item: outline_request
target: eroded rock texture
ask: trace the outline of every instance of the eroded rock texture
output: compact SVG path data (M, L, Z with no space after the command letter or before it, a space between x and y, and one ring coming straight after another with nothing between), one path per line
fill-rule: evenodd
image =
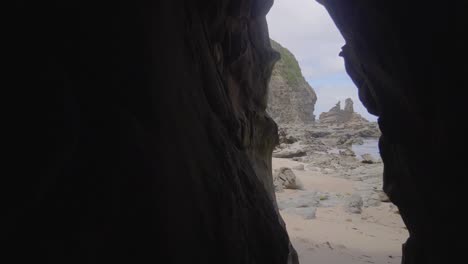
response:
M97 3L45 2L38 3L20 2L14 11L16 21L15 49L9 50L16 58L14 68L15 83L20 89L31 88L36 90L16 105L32 110L20 120L29 127L28 143L32 143L21 157L25 166L36 167L33 174L19 173L20 177L9 177L7 214L2 225L2 238L9 242L2 250L19 262L72 263L287 263L289 249L289 240L274 205L274 196L271 172L271 152L278 140L276 125L266 113L268 81L278 54L271 49L265 17L273 1L236 0L190 1L165 0L161 1L112 2L109 6Z
M466 6L460 2L447 4L436 1L417 2L377 1L322 0L346 41L342 51L347 71L358 87L360 98L370 112L379 116L379 124L382 134L380 141L380 150L384 163L384 189L391 201L397 205L411 235L403 248L403 263L457 263L466 258L466 218L462 216L466 207L466 184L461 184L466 176L465 156L458 153L467 146L462 139L465 132L457 126L460 115L466 117L466 97L460 96L466 85L466 68L467 54L463 51L468 44L466 38L460 39L460 35L466 35Z
M320 113L319 119L320 123L325 124L331 124L354 123L358 124L361 123L368 123L369 121L364 118L360 115L354 111L353 102L351 98L347 98L345 101L345 105L344 109L341 109L341 103L340 101L333 107L327 112Z
M293 124L309 124L315 122L314 110L317 97L313 89L306 81L302 74L301 70L297 61L292 53L278 43L273 40L271 41L273 49L280 53L281 58L276 64L273 70L269 86L268 101L268 106L267 111L276 122L281 126Z

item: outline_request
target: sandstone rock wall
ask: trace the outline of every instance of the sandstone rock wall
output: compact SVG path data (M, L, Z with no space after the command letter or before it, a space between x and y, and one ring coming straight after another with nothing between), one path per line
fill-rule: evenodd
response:
M17 130L29 132L18 144L24 165L16 168L17 176L8 177L4 210L2 236L8 243L3 249L3 258L22 263L40 262L49 263L268 263L284 264L288 261L289 241L283 223L275 209L271 167L271 152L278 139L276 125L266 113L268 80L278 55L271 47L265 16L274 1L240 0L183 1L178 0L114 2L109 4L90 2L22 2L13 9L15 35L8 39L16 44L8 51L16 58L11 66L15 90L25 92L16 103L15 109L28 109L18 120L26 126ZM25 167L34 167L34 173L23 171Z
M438 1L416 2L406 2L403 6L399 1L347 0L319 0L327 9L346 41L341 54L344 58L346 69L359 89L359 97L370 113L376 114L382 135L380 139L380 150L384 164L384 189L391 201L397 205L411 235L403 248L403 264L428 263L455 263L465 258L467 226L462 208L466 205L466 184L461 182L466 168L466 153L461 154L466 148L465 131L459 127L460 118L467 115L466 100L461 91L466 89L466 62L468 57L464 50L468 44L468 40L457 37L467 29L466 4L461 2L442 4ZM449 202L441 197L451 197Z

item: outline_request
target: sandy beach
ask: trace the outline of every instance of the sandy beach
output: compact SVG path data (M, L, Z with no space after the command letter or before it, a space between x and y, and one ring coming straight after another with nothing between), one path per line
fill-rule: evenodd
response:
M285 221L290 238L298 253L301 263L328 264L356 264L361 263L396 264L401 262L401 246L409 235L395 207L390 203L384 202L371 206L362 206L362 213L349 213L343 208L347 198L354 193L359 193L364 189L365 181L357 180L352 177L347 179L335 174L326 174L316 170L309 170L307 166L303 169L293 169L294 174L303 184L303 190L296 190L286 189L276 194L281 214ZM287 210L284 204L313 196L318 197L319 203L314 206L315 216L312 220ZM288 159L273 158L273 169L284 167L294 168L301 164L306 164ZM298 205L302 208L307 206Z

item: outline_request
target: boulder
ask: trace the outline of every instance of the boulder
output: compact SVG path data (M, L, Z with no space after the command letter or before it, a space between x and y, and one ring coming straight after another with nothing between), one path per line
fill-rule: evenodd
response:
M304 164L298 164L294 166L293 165L292 169L299 170L304 170Z
M350 134L345 134L341 136L340 136L336 142L336 145L351 145L352 135Z
M285 213L294 214L295 214L300 216L307 220L316 218L316 208L314 207L306 207L304 208L288 208L282 211Z
M280 210L284 210L290 208L301 208L314 207L318 206L320 202L317 197L316 198L314 193L313 195L315 196L295 197L290 199L284 200L279 199L278 202L278 207Z
M372 191L370 192L360 193L362 194L363 202L364 207L376 207L381 205L381 202L380 197L377 192Z
M329 136L332 132L330 131L326 131L323 130L319 131L308 131L306 135L309 137L316 138L320 138Z
M363 139L359 137L351 139L351 145L363 145L364 143Z
M345 205L345 211L349 213L358 214L359 214L362 212L363 200L361 196L357 194L353 194L346 200Z
M367 138L376 138L380 136L380 132L378 129L378 128L369 127L365 127L365 128L358 130L356 133L357 136Z
M273 152L273 154L272 156L276 158L290 158L306 156L307 154L304 150L300 149L284 149L282 150L277 152Z
M273 172L273 182L275 187L275 191L280 191L283 189L303 189L303 185L290 168L285 167L281 167Z
M362 159L362 163L368 164L372 164L376 163L376 161L373 157L373 156L367 153L362 155L361 154Z
M285 129L279 129L278 133L279 139L279 143L282 144L292 144L298 141L299 140L295 137L291 135L289 135Z
M340 150L339 153L340 155L345 156L352 156L352 157L356 156L354 152L351 149L347 148L344 150Z
M309 170L307 171L319 172L321 171L320 167L318 167L312 164L308 164L310 165L306 165L305 169Z
M278 195L277 200L278 209L280 210L284 210L290 208L299 208L318 207L320 206L320 202L318 193L315 191L300 191L302 192L297 192L287 196Z

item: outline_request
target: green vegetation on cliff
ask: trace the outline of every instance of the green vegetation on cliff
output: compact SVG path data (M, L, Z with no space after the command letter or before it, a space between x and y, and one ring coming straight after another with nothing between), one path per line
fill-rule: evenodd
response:
M300 83L306 81L302 75L301 70L297 61L294 55L288 50L272 39L271 42L272 48L279 52L282 58L276 63L275 70L279 71L279 72L286 80L289 85L294 86L298 85Z
M280 53L281 59L276 63L271 76L268 93L268 106L267 110L271 117L280 125L296 123L297 124L304 124L314 122L315 118L313 113L317 97L311 86L306 81L302 74L300 67L294 55L288 50L275 41L271 40L271 44L273 49Z

